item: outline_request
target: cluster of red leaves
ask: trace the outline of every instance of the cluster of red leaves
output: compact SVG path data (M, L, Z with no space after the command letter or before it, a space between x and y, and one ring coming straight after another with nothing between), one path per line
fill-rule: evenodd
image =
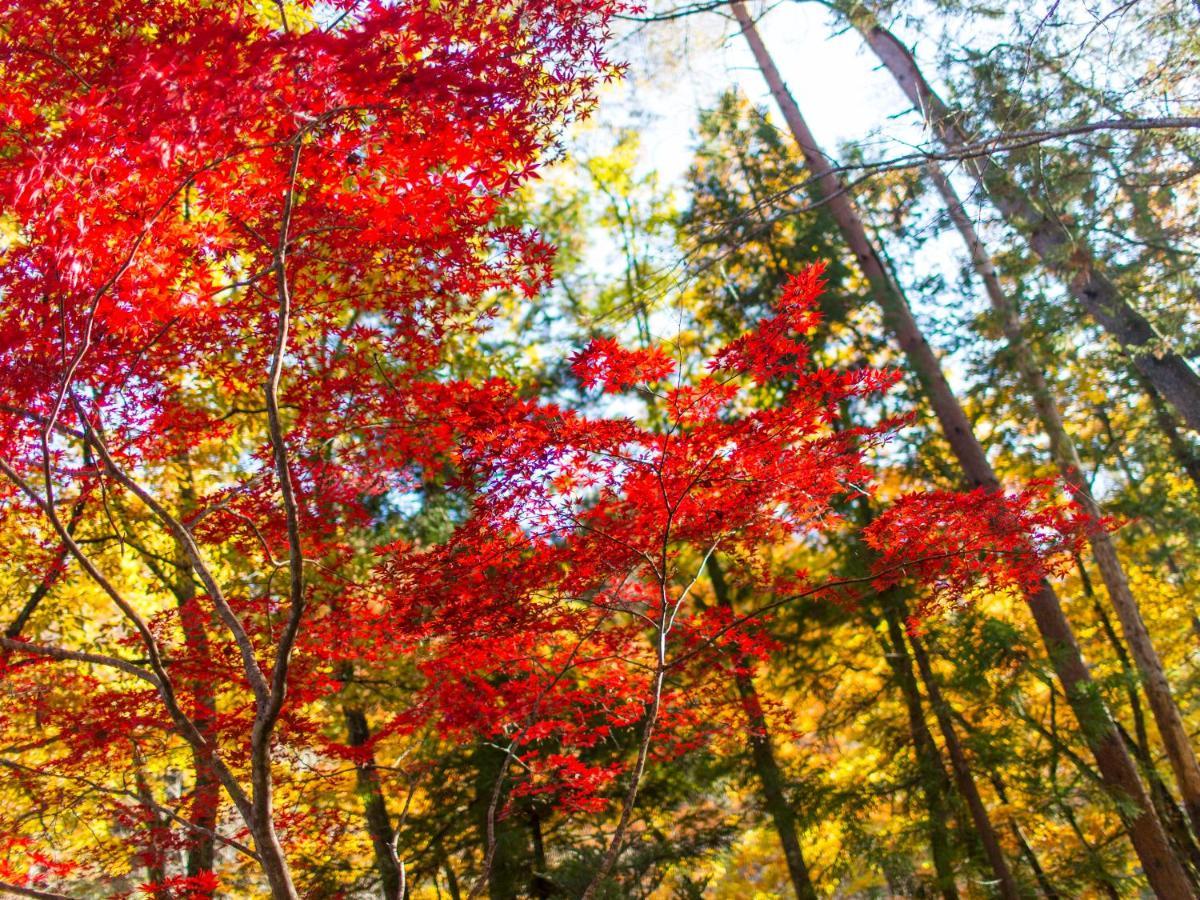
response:
M585 349L572 358L571 369L585 389L601 383L606 391L617 393L634 386L656 382L668 377L675 370L675 362L661 348L655 347L639 350L633 350L622 347L613 338L594 338Z
M1083 546L1091 529L1106 525L1093 519L1077 504L1056 499L1057 482L1031 482L1018 489L1001 492L981 488L967 493L926 491L901 497L863 531L865 542L877 552L874 588L883 591L903 581L920 583L925 591L923 612L961 600L973 590L983 594L1026 593L1035 591L1043 580L1058 575Z
M432 385L427 414L444 422L471 421L472 429L458 433L453 458L456 485L474 496L471 516L447 544L429 549L400 544L383 553L374 593L393 621L420 622L427 705L447 735L511 746L520 763L518 792L552 796L567 809L598 809L597 795L621 769L613 762L589 762L615 731L638 725L647 712L658 634L680 651L670 664L694 686L664 696L658 757L690 751L709 739L708 709L727 700L702 686L714 654L734 647L749 659L762 654L763 640L742 624L698 602L696 583L708 552L735 553L744 561L743 576L761 586L796 588L795 576L775 584L768 566L755 564L767 548L839 525L834 506L845 494L871 482L863 451L886 438L891 426L838 430L832 427L840 403L872 396L895 382L895 373L868 371L842 373L810 367L802 335L815 324L821 269L815 266L792 281L775 315L715 355L708 375L662 387L674 364L661 349L627 350L610 340L595 342L574 360L574 370L585 388L603 382L607 391L649 388L670 417L663 426L642 426L631 420L597 418L523 396L516 386L501 381ZM754 388L770 379L781 387L770 399Z
M177 900L200 900L211 897L220 886L219 878L213 872L209 871L192 876L181 875L168 877L158 882L148 882L139 886L138 891L145 897L158 898L168 896Z
M112 530L95 510L124 510L144 524L144 510L80 442L86 428L102 436L116 464L176 507L174 464L189 457L218 476L182 510L202 553L228 570L229 604L266 662L284 624L284 598L271 578L289 551L273 454L262 418L262 387L280 328L282 286L289 295L285 368L279 399L305 557L319 560L308 576L309 625L297 650L277 739L280 759L329 744L311 707L341 690L337 667L348 660L365 668L422 640L418 627L381 629L386 609L349 573L377 514L373 501L410 490L426 471L446 465L484 407L442 416L436 375L448 332L481 327L477 314L494 290L534 292L548 279L551 252L535 234L495 223L506 198L530 178L564 123L589 111L597 84L618 71L603 53L613 0L531 0L516 7L470 2L348 2L336 28L281 28L264 23L255 4L85 0L81 3L0 0L4 114L0 118L0 214L20 232L0 257L0 458L32 489L23 493L9 478L0 487L0 516L10 528L46 527L32 493L53 494L53 505L86 509L79 532L100 557ZM37 691L35 704L3 703L3 724L16 732L34 715L56 750L38 760L49 781L28 778L31 794L48 798L56 775L121 773L132 745L155 746L176 730L145 683L74 677L79 667L15 653L4 665L33 689L56 678L72 691ZM254 712L241 655L202 592L147 619L190 715L206 717L222 758L243 773ZM134 852L157 854L164 846L125 797L110 812L131 827ZM140 658L137 634L109 619L93 648ZM50 540L32 580L81 575ZM204 689L218 709L204 711ZM396 729L416 727L398 715Z
M63 862L39 851L30 837L0 836L0 881L36 889L46 884L50 879L68 876L81 867L77 862Z
M379 355L400 373L435 366L441 337L455 313L494 288L540 287L548 273L549 253L533 235L492 224L500 202L526 179L561 122L586 110L594 80L614 72L599 50L612 4L590 0L535 0L513 19L476 3L373 3L357 5L354 28L282 32L259 25L239 2L210 7L101 0L62 10L9 0L0 7L6 26L0 62L26 113L0 133L0 209L21 225L23 239L0 260L6 301L0 327L5 402L24 413L5 413L4 448L19 458L36 438L36 417L52 414L68 366L94 417L124 422L115 450L140 461L168 457L189 441L220 439L231 404L261 379L273 343L248 337L272 333L278 304L273 278L284 194L294 194L285 246L294 305L290 357L295 362L283 402L294 405L296 448L311 446L359 422L372 411L363 388L385 388L373 360ZM208 404L180 383L185 372L195 387L212 389Z

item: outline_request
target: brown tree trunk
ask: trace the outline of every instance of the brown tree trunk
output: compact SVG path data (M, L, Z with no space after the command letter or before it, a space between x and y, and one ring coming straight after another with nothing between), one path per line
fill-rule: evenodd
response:
M216 730L217 713L216 686L212 680L204 677L189 678L186 687L192 701L191 716L197 731L204 739L204 746L191 745L195 778L189 820L195 828L189 838L185 872L190 878L213 871L215 860L215 841L222 788L216 766L215 754L218 737ZM176 567L171 585L178 607L185 644L190 655L203 667L212 660L209 636L186 552L177 541L175 552ZM185 454L179 461L184 474L180 495L180 512L187 517L195 509L195 495L190 466ZM212 897L209 891L202 896Z
M1120 640L1106 610L1097 597L1082 559L1076 556L1075 563L1082 583L1084 595L1091 602L1105 636L1124 673L1127 699L1134 727L1134 737L1129 736L1122 726L1122 734L1128 747L1139 763L1149 786L1151 799L1178 855L1189 861L1193 884L1197 887L1195 876L1200 870L1200 850L1190 831L1187 818L1159 774L1149 750L1150 745L1144 715L1135 682L1136 672L1127 650Z
M395 846L395 834L373 752L363 759L355 759L355 768L357 789L363 803L365 823L372 843L376 868L380 877L380 889L384 900L402 900L404 879ZM365 747L370 739L370 730L364 711L347 705L343 710L350 746L357 748Z
M743 2L735 2L731 6L771 91L816 180L818 190L857 260L896 340L919 379L969 484L998 490L1000 484L964 412L948 384L938 362L918 326L901 291L889 275L871 243L860 216L814 138L772 60ZM1171 848L1135 766L1095 686L1059 600L1050 584L1044 581L1026 598L1051 660L1108 789L1118 797L1128 801L1137 812L1124 814L1127 830L1151 886L1160 897L1179 898L1194 897L1187 875Z
M1060 900L1060 896L1041 864L1033 848L1028 841L1019 825L1015 821L1010 823L1010 829L1021 850L1023 857L1028 865L1045 897L1049 900ZM1008 804L1009 800L1003 781L995 771L989 773L989 779L992 784L1001 803Z
M1192 825L1200 834L1200 768L1161 662L1143 620L1111 536L1107 531L1098 530L1089 537L1092 553L1132 654ZM1090 492L1074 442L1066 431L1059 407L1027 341L1016 306L1002 289L990 258L952 185L937 165L926 167L969 251L976 270L1000 322L1024 386L1033 401L1059 471L1088 515L1100 520L1104 513Z
M1020 895L1019 887L1009 866L989 814L980 794L965 753L959 740L946 702L935 677L922 641L915 634L909 634L909 642L922 680L951 761L951 768L958 788L966 803L996 880L998 892L1006 900L1018 900Z
M1085 240L1071 230L1059 215L1053 213L1048 198L1032 198L1000 165L986 155L965 155L963 163L1007 222L1025 240L1047 269L1060 279L1088 314L1131 355L1134 365L1176 409L1189 428L1200 431L1200 378L1182 356L1164 348L1163 338L1123 296L1107 276L1099 269ZM971 141L961 124L961 116L944 103L923 76L909 50L892 33L881 27L861 5L847 16L890 73L901 89L948 150L967 153Z
M1179 430L1175 419L1152 383L1136 368L1134 372L1141 387L1150 401L1156 423L1166 439L1172 456L1187 475L1196 489L1200 492L1200 456L1192 448Z
M750 660L735 649L733 661L736 687L748 720L748 743L756 774L761 787L764 805L770 815L781 844L794 891L799 900L816 900L817 895L804 859L798 836L794 814L784 792L785 780L774 753L769 727L750 670ZM734 608L732 596L717 557L713 554L708 558L707 567L717 604L732 613Z
M951 856L949 836L946 825L949 819L949 809L946 800L949 789L949 780L936 744L926 722L922 701L904 639L904 632L893 598L887 595L884 599L884 617L888 638L888 646L885 656L904 701L919 772L929 816L928 823L931 853L933 858L938 890L945 900L953 900L958 897Z
M218 826L221 786L215 763L216 729L216 706L215 685L208 679L194 678L187 684L192 700L191 716L197 730L206 740L205 746L191 745L195 777L189 820L195 827L187 851L186 871L188 876L195 877L213 870L215 859L215 833ZM203 660L211 659L209 639L190 576L190 568L180 571L178 601L185 642L190 653Z

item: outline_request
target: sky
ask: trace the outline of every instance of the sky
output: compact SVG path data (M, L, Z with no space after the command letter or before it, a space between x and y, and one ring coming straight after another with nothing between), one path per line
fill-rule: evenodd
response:
M664 187L681 188L693 155L699 111L712 106L719 94L734 84L755 103L764 107L779 128L783 120L748 47L731 15L719 10L697 14L672 22L619 27L613 55L629 63L626 80L602 94L594 123L601 136L615 128L633 125L641 136L641 169L656 171ZM909 153L918 144L928 145L920 119L869 48L820 4L777 0L758 20L759 31L824 152L836 159L844 142L858 142L870 159ZM965 306L961 292L918 287L952 283L958 278L964 249L957 233L943 232L898 262L912 308L934 342L963 328L964 319L984 306L983 297ZM894 29L924 64L933 53L936 35L913 34L897 24ZM676 318L661 305L669 291L649 300L660 312L651 328L660 339L670 340L676 331ZM943 344L943 364L952 383L964 387L964 361ZM620 253L594 245L593 265L606 257L609 267L620 266ZM695 0L665 0L651 7L663 11ZM671 283L678 272L677 262L666 262L664 283ZM767 4L750 2L751 13L762 13ZM963 196L970 194L970 184L959 184ZM926 279L929 274L940 274L942 281Z
M625 22L613 48L615 56L628 62L627 79L602 94L594 125L601 136L617 127L633 125L641 136L641 168L656 171L665 187L682 187L696 141L696 123L701 110L711 107L720 93L733 85L766 110L779 128L783 121L748 47L731 15L721 10L696 14L674 22L633 25ZM758 29L823 150L836 159L844 142L857 141L870 158L906 154L919 144L928 145L921 121L890 76L854 31L845 29L822 4L778 0L759 20ZM925 283L923 276L937 272L949 283L957 279L963 247L956 234L943 233L897 264L915 274L912 283ZM929 322L944 318L950 302L961 308L962 295L922 294L911 288L908 297L915 311ZM914 49L920 63L933 52L935 35L910 34L897 25L897 35ZM662 10L689 0L665 0L654 8ZM761 12L765 5L750 3L751 12ZM964 197L970 193L970 184L959 185ZM596 248L596 260L605 254Z
M601 103L599 121L620 122L631 115L629 107L639 107L644 114L646 162L669 180L681 176L689 163L697 113L732 83L753 100L777 112L766 85L732 17L709 11L676 23L653 23L617 39L616 54L629 61L629 79ZM777 3L759 20L759 30L825 152L834 154L841 141L860 140L884 124L890 136L919 141L921 132L907 102L887 73L877 70L878 62L854 32L838 32L830 13L817 3Z

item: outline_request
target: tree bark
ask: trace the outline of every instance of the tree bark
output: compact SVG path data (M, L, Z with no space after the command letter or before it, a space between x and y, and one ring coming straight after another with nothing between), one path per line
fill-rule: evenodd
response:
M1001 325L1024 387L1032 399L1058 469L1087 515L1099 520L1104 513L1090 491L1077 450L1064 425L1059 406L1025 336L1023 325L1015 305L1003 290L991 260L951 183L938 166L931 164L926 169L944 201L951 218L967 246L976 271ZM1110 533L1099 529L1089 536L1092 553L1132 655L1178 786L1194 828L1200 833L1200 768L1160 658L1145 625Z
M771 818L780 841L794 891L799 900L816 900L817 894L804 859L798 835L794 813L784 791L785 780L774 753L769 728L750 669L750 660L735 649L733 661L736 687L748 720L748 743L755 771L761 787L764 804ZM706 562L717 605L733 613L734 609L732 596L715 553Z
M437 851L437 856L441 870L445 873L447 887L451 900L461 900L461 892L456 874L453 866L441 843L440 837L436 843Z
M886 322L921 383L968 484L999 490L999 481L973 431L971 424L941 371L940 364L920 330L903 295L882 264L859 215L807 125L766 48L744 3L735 1L731 6L771 91L816 180L817 189L862 268ZM1194 896L1183 866L1175 856L1131 758L1095 685L1055 591L1044 580L1025 597L1050 658L1110 793L1133 804L1136 814L1122 813L1128 833L1150 884L1160 897L1185 898Z
M1127 698L1134 727L1134 736L1130 737L1122 726L1122 733L1128 747L1139 763L1149 786L1151 799L1178 855L1189 862L1194 886L1200 887L1196 881L1196 873L1200 871L1200 851L1189 829L1188 820L1160 776L1149 749L1150 745L1143 711L1136 685L1136 673L1128 652L1120 640L1108 614L1096 595L1082 560L1076 555L1075 562L1082 583L1084 596L1090 600L1101 625L1101 629L1114 653L1123 672Z
M191 878L213 870L215 859L215 835L218 825L221 785L215 762L216 730L216 706L215 685L208 678L189 678L188 689L192 699L191 718L205 742L204 746L191 745L195 778L189 820L195 827L187 853L186 873ZM180 590L177 596L184 639L189 651L201 660L211 659L210 642L188 568L182 568L178 580ZM212 897L212 891L203 894Z
M187 851L186 874L193 878L213 870L215 862L215 836L218 825L221 787L215 756L218 736L216 732L217 711L216 686L211 679L200 677L188 678L187 688L192 700L191 718L204 741L203 745L191 744L195 781L189 818L195 827ZM178 606L184 641L189 653L203 665L211 661L211 647L204 614L198 601L196 586L185 548L177 541L175 547L175 572L170 587ZM186 517L195 509L195 492L190 465L186 453L178 460L183 473L180 494L180 513ZM205 891L202 896L211 897L212 891Z
M951 761L951 768L959 791L965 800L996 880L998 892L1006 900L1018 900L1021 892L1009 866L990 816L980 794L964 750L960 742L945 700L934 674L922 641L915 634L908 634L909 642L922 680Z
M372 844L376 868L379 873L381 892L384 900L402 900L404 880L395 848L395 834L373 752L368 751L368 756L354 761L358 793L363 803L365 821ZM369 724L363 711L347 705L343 710L350 747L363 748L370 740Z
M488 896L493 900L517 900L530 880L527 862L529 854L524 833L512 816L497 816L494 822L494 853L487 874ZM488 811L497 780L502 777L501 769L505 755L503 750L481 743L472 754L476 772L476 791L475 810L485 853L488 846Z
M1060 900L1060 895L1042 866L1033 848L1029 843L1022 830L1016 822L1012 821L1010 825L1010 829L1021 850L1023 856L1047 900ZM1008 804L1008 795L1003 781L997 772L991 771L988 776L1001 803Z
M1200 432L1200 378L1183 357L1169 349L1149 321L1134 308L1098 266L1086 241L1053 212L1047 198L1030 196L997 162L985 156L965 156L963 163L1009 225L1021 235L1050 272L1063 281L1071 295L1102 328L1132 357L1134 365L1175 408L1189 428ZM925 79L908 48L860 6L847 16L882 62L906 96L950 151L965 151L971 141L962 125L962 115L948 107Z
M922 701L904 640L904 634L893 598L889 595L884 597L884 616L890 649L885 655L905 702L913 744L929 815L928 824L931 852L934 863L938 891L945 900L956 900L958 896L950 850L949 835L946 828L950 813L945 799L949 789L948 778L939 751L926 722Z
M145 769L145 762L135 741L133 748L133 766L136 791L144 812L147 832L146 848L143 852L147 882L156 886L149 892L155 900L170 900L171 890L163 883L167 876L167 848L170 831L170 827L158 810Z
M1189 444L1186 438L1180 433L1175 419L1152 383L1139 371L1135 369L1134 374L1150 402L1155 421L1165 437L1171 454L1186 474L1196 489L1200 492L1200 457Z
M528 815L532 848L532 869L530 887L530 896L542 900L552 897L554 892L554 886L548 875L548 868L542 824L541 815L535 802L530 802L528 808Z

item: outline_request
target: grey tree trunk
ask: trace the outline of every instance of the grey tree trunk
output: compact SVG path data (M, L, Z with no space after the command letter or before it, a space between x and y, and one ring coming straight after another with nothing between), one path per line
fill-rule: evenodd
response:
M1189 428L1200 432L1200 378L1183 357L1172 351L1162 335L1127 300L1097 264L1083 236L1074 233L1045 197L1033 198L1000 165L986 155L964 155L964 164L1009 225L1023 237L1048 270L1058 277L1081 306L1130 355L1135 366L1174 407ZM945 104L923 76L907 47L876 21L860 4L847 16L948 150L967 153L971 141L961 124L961 116Z
M275 828L273 801L273 786L271 781L266 743L261 734L262 726L260 717L253 726L256 733L252 739L251 764L251 778L253 786L251 819L249 825L260 864L267 877L272 897L276 900L300 900L300 896L295 886L283 847Z
M942 694L923 644L916 635L909 634L909 642L922 680L951 761L951 768L958 788L966 802L974 824L997 882L998 893L1006 900L1019 900L1020 890L1009 866L990 816L980 794L964 750L959 740L945 699Z
M885 597L884 617L888 636L888 649L884 654L905 702L914 749L929 816L928 827L938 891L945 900L956 900L959 896L954 875L947 824L949 811L946 800L949 786L942 760L926 721L921 698L904 639L904 632L894 603Z
M395 834L373 752L367 760L355 762L356 785L363 804L365 821L372 844L376 867L380 877L381 894L385 900L403 900L404 878L395 848ZM348 706L343 709L349 745L356 748L365 746L370 740L369 724L362 710Z
M747 670L748 661L740 652L735 660L735 679L738 692L749 718L748 742L756 774L761 786L764 804L771 818L780 841L794 890L798 900L816 900L817 894L804 859L798 836L794 813L784 793L784 777L774 753L769 729L753 679ZM733 600L721 566L713 553L706 562L717 604L733 612Z
M1113 608L1121 624L1124 640L1130 649L1165 750L1193 827L1200 833L1200 768L1160 658L1147 630L1114 543L1108 531L1098 530L1089 537L1092 553ZM926 169L944 200L950 216L968 248L975 269L1001 325L1024 386L1032 400L1059 471L1086 512L1098 520L1104 513L1090 491L1077 450L1066 430L1059 406L1026 338L1017 307L1003 290L992 261L952 185L938 166L931 164Z
M921 383L969 485L999 490L999 481L975 435L970 422L946 380L937 359L916 322L904 296L887 271L869 239L861 218L814 138L764 44L744 3L735 1L731 7L790 130L816 180L817 189L859 263L895 339ZM1131 804L1136 813L1125 813L1126 828L1150 885L1159 896L1173 899L1194 897L1183 867L1173 852L1133 762L1096 687L1056 594L1047 581L1026 596L1036 625L1108 790Z

